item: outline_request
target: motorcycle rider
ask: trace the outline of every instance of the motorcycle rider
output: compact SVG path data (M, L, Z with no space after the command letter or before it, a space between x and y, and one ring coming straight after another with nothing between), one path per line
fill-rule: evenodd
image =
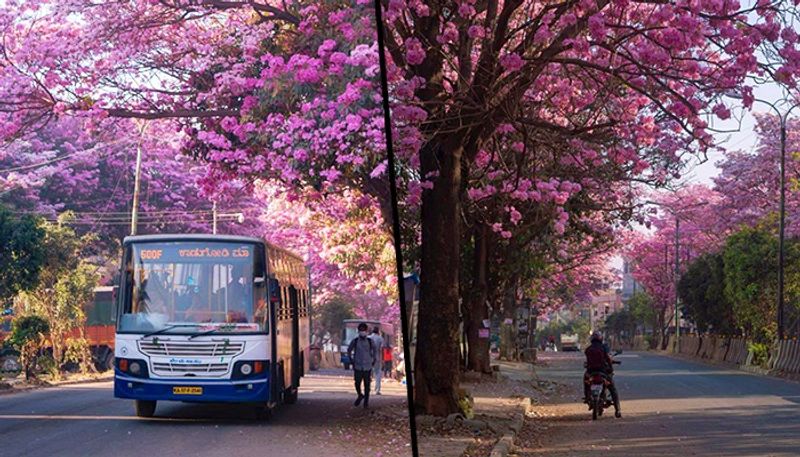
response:
M604 344L602 335L598 332L594 332L591 337L591 345L585 350L586 362L586 371L584 374L584 401L589 405L589 409L592 410L589 378L590 373L601 372L605 374L610 383L608 389L611 394L615 409L615 417L621 417L618 395L613 379L613 367L612 360L609 354L609 350L608 346Z

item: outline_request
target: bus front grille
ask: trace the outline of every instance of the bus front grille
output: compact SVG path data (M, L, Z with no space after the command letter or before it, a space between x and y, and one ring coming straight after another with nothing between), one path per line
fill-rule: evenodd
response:
M153 365L154 374L167 375L171 374L176 375L183 375L188 373L201 374L209 373L218 374L223 374L227 372L229 365L225 363L188 364L168 363L161 363L155 362Z
M141 352L149 356L183 356L208 357L233 356L242 352L244 348L244 342L213 341L211 342L193 342L183 341L179 342L158 340L157 342L151 341L139 341L139 348Z

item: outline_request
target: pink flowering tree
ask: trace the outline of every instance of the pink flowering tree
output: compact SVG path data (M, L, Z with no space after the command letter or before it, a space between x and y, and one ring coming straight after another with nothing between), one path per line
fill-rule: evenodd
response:
M676 288L676 282L693 260L704 254L716 251L724 244L726 237L730 232L725 221L720 216L720 208L724 199L722 195L705 186L695 185L682 189L678 192L658 195L654 200L656 205L647 221L648 226L654 230L651 234L637 236L625 252L626 258L630 259L633 267L634 277L645 289L652 299L652 303L657 319L662 348L667 346L666 336L668 328L673 325ZM677 217L678 269L676 272L676 219Z
M71 222L79 233L93 232L100 237L94 248L111 258L117 258L120 238L130 233L130 224L136 149L141 146L143 153L138 232L143 234L150 233L184 231L207 232L211 230L211 200L198 192L198 183L204 174L202 165L179 153L179 137L170 121L150 122L144 133L131 121L102 122L97 129L84 129L85 119L65 117L47 124L35 133L29 133L0 147L0 200L18 212L32 212L54 221L61 212L70 211L75 215Z
M317 194L317 198L299 199L279 185L258 183L256 197L265 203L259 218L261 223L259 235L276 244L287 247L305 258L312 273L312 280L316 289L313 297L315 305L323 305L336 297L350 300L357 318L374 319L395 325L399 324L399 308L397 304L397 281L392 237L382 229L385 225L377 205L368 203L372 198L354 191L335 196Z
M203 184L210 190L233 177L277 179L299 188L335 189L343 186L361 189L377 199L386 221L390 206L386 170L385 144L377 83L379 71L373 10L370 3L333 0L323 2L291 1L277 5L267 2L141 0L123 3L69 2L8 2L0 13L4 34L4 51L0 71L0 138L9 139L40 128L59 116L83 117L94 123L107 118L173 119L184 132L183 145L188 153L211 164Z
M780 198L780 124L776 117L769 115L761 115L757 117L756 131L758 142L754 151L737 151L728 153L718 165L721 171L718 177L714 178L715 188L723 197L719 207L720 216L731 229L743 225L752 227L766 217L778 214ZM797 190L797 185L800 180L800 158L796 152L800 146L800 123L794 119L787 124L786 165L787 188L786 199L786 227L788 236L800 236L800 200Z
M720 99L722 93L740 93L749 106L753 98L745 83L748 74L760 71L792 84L795 72L796 34L783 31L783 23L792 21L793 6L761 2L742 10L737 2L658 2L627 0L590 0L570 2L503 2L387 0L384 4L389 31L387 50L391 61L398 156L409 165L403 175L409 203L420 203L422 300L420 304L419 357L415 362L417 408L441 416L457 410L458 349L457 345L460 244L458 230L462 210L464 179L482 152L510 127L521 137L520 158L532 157L557 138L570 140L570 154L562 157L586 168L599 168L610 162L625 166L636 179L661 185L677 174L685 155L700 154L712 146L707 115L730 116ZM583 115L596 109L598 116Z
M389 292L396 284L392 268L388 268L386 245L390 206L378 80L378 60L372 3L334 0L310 2L140 0L129 2L60 1L6 2L0 8L3 50L0 56L0 140L10 143L0 162L15 169L51 160L58 166L35 167L1 175L4 187L13 189L14 201L27 201L25 208L50 214L66 209L81 210L90 228L124 232L126 227L109 223L109 215L128 211L128 200L120 196L130 191L131 152L140 141L145 152L142 217L143 230L173 229L174 216L146 218L169 209L188 214L180 228L209 231L211 201L216 201L221 211L242 211L247 216L244 225L224 225L221 230L263 236L306 254L319 286L316 303L334 294L352 297L358 315L396 320L396 302ZM265 184L282 190L276 199L309 216L303 222L272 210L261 189ZM142 138L138 133L142 121L148 125ZM100 213L105 224L91 225Z

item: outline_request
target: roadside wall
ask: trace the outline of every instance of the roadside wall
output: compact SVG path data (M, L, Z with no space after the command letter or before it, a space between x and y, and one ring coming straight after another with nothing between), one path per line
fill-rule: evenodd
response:
M678 351L680 355L701 360L706 360L741 368L748 371L755 371L775 375L800 379L800 341L797 337L774 341L769 350L766 366L760 366L753 363L754 357L748 340L740 336L705 334L681 334ZM640 351L650 350L644 335L637 335L633 338L625 341L617 341L614 337L610 337L608 341L612 349L622 349ZM675 353L675 335L670 335L667 342L666 352Z
M800 378L800 341L796 338L788 338L774 341L770 348L766 366L753 365L754 357L748 341L740 336L704 334L685 334L680 336L679 354L693 358L711 361L738 367L751 371L764 372L768 374L796 378ZM673 340L671 336L666 352L674 352ZM634 346L633 350L640 350Z

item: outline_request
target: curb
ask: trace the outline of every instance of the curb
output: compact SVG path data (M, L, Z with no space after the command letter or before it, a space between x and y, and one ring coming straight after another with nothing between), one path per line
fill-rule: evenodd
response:
M525 414L531 409L531 398L524 398L521 403L521 410L516 413L508 429L493 447L489 457L507 457L513 448L516 436L523 427Z

